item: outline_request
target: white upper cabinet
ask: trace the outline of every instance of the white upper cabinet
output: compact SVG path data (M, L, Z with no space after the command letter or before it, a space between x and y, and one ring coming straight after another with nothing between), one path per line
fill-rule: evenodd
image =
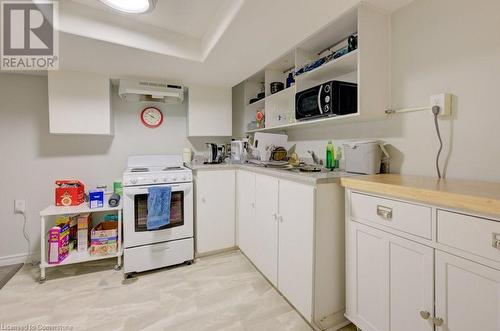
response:
M110 80L108 75L63 71L48 71L48 92L50 133L59 134L78 134L113 135L113 120L110 101Z
M188 136L192 137L201 136L232 136L232 95L231 88L219 87L189 86L188 127Z

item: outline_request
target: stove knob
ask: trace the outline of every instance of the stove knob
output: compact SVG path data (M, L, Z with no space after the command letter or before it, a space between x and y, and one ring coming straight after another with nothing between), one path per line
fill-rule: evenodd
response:
M135 184L137 183L137 179L132 179L131 178L130 183Z
M155 183L158 181L157 178L154 178L153 181Z
M175 181L173 182L177 181L177 176L173 176L175 177L172 177L172 181Z
M167 177L163 177L162 180L164 183L168 181L168 178Z

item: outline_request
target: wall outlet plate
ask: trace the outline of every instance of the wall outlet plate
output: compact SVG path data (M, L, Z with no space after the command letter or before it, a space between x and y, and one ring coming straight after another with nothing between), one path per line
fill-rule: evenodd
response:
M24 214L26 209L26 201L24 200L15 200L14 203L14 213L19 214Z
M440 111L438 115L439 116L451 116L451 109L452 95L447 93L441 93L443 94L438 94L430 96L430 105L431 107L436 106L436 105L440 107Z

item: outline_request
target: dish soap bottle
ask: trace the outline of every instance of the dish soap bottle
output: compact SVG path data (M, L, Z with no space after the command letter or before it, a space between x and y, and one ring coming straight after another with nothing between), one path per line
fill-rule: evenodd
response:
M328 141L328 143L326 147L326 168L330 170L333 170L334 168L334 147L332 141Z

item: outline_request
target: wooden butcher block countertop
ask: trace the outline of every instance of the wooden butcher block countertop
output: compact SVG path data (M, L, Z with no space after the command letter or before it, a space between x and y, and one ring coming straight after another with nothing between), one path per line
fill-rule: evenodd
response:
M439 179L431 177L409 176L394 174L382 174L378 175L372 175L341 178L341 184L346 188L399 198L411 200L423 203L493 215L500 216L500 183L495 183L449 179Z

